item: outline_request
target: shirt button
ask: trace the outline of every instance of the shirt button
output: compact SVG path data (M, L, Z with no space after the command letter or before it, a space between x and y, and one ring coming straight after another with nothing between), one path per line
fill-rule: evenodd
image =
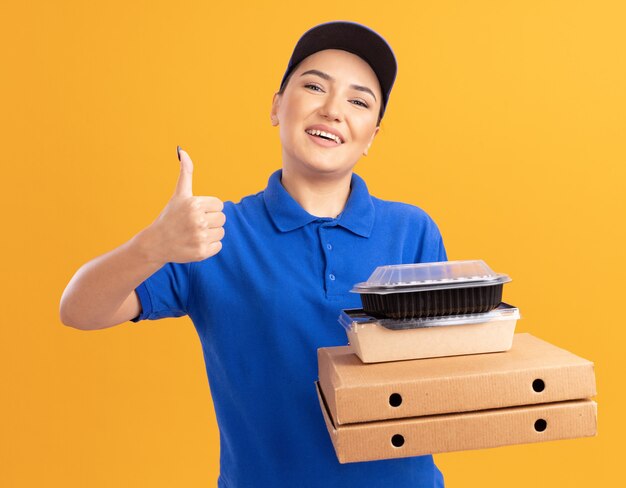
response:
M335 276L334 274L329 274L329 279L332 281L334 281L336 277Z
M329 242L326 246L328 250L332 250L333 247Z

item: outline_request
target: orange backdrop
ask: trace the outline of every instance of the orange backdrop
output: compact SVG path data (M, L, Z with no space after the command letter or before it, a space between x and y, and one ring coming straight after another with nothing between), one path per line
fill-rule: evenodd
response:
M87 333L61 325L58 302L67 283L81 265L125 242L155 219L174 190L180 167L174 151L179 143L195 161L194 193L233 201L264 188L269 174L280 166L279 131L270 125L270 104L298 36L317 23L339 19L363 22L386 36L399 60L398 77L382 127L369 154L356 167L376 196L417 204L428 212L440 226L451 259L484 259L494 270L509 274L514 281L505 287L505 299L522 310L519 332L528 332L595 362L598 388L599 435L592 438L435 455L449 487L610 486L622 475L624 334L621 308L624 304L626 120L625 8L623 1L390 1L350 0L332 4L291 2L129 1L14 2L4 5L0 32L2 185L2 294L7 300L0 330L0 487L214 487L218 474L219 439L198 338L188 317L124 325Z

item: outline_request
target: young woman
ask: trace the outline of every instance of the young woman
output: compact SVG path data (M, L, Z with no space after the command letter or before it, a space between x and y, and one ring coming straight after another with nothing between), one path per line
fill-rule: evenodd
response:
M348 342L337 318L342 308L360 308L359 296L348 292L355 283L365 281L378 265L446 260L446 254L438 228L429 216L415 206L374 198L353 168L374 142L396 74L396 60L385 39L365 26L350 22L331 22L311 28L299 39L271 108L271 123L279 128L282 151L282 167L271 175L266 189L237 203L192 195L192 160L180 149L181 171L174 196L156 220L123 246L84 265L71 280L62 299L61 314L64 324L83 329L104 328L124 322L189 315L201 340L209 383L220 430L220 488L267 487L413 488L443 486L443 477L429 456L339 465L319 407L314 384L317 377L317 349Z

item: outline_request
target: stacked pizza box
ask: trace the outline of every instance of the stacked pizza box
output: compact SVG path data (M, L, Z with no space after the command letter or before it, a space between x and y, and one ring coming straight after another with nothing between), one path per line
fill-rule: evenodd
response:
M596 393L593 363L528 334L514 334L515 326L520 316L518 308L502 302L503 285L512 280L506 275L495 273L482 261L453 261L437 263L385 266L377 268L367 282L356 284L352 291L361 295L363 308L343 310L339 318L347 333L350 345L318 349L319 379L316 384L321 409L340 463L376 460L589 436L596 435L596 403L591 399Z

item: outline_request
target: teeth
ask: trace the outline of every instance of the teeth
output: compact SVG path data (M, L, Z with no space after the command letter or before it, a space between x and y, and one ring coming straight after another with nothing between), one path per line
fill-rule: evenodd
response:
M306 130L306 132L312 135L320 135L331 139L340 144L342 143L340 139L336 135L326 132L318 130Z

